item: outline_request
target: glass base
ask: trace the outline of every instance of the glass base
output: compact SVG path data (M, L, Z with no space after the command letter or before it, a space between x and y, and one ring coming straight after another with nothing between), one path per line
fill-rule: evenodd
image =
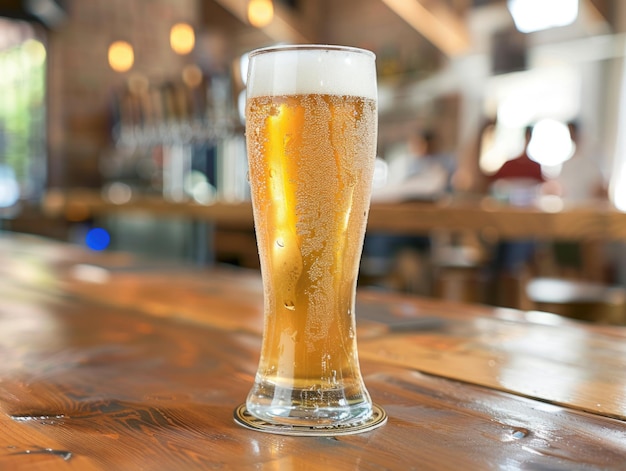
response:
M373 404L371 408L371 414L366 418L356 422L347 422L305 425L298 423L290 424L269 422L254 416L247 410L246 404L242 404L234 411L234 418L236 423L249 429L263 432L283 435L300 436L327 436L348 435L368 432L377 428L385 424L387 420L387 414L380 406Z
M271 423L292 426L331 426L339 424L357 424L366 420L372 415L371 400L361 380L348 382L329 388L324 388L320 385L308 384L306 388L292 386L279 386L273 381L264 381L258 378L246 399L246 409L254 416L261 420Z

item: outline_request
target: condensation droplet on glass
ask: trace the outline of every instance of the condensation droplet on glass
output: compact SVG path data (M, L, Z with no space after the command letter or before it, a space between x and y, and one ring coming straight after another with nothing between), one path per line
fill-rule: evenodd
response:
M284 243L283 239L280 239L280 238L276 240L276 245L279 247L284 248Z
M291 311L295 311L295 303L294 305L293 301L285 301L284 306L287 309Z

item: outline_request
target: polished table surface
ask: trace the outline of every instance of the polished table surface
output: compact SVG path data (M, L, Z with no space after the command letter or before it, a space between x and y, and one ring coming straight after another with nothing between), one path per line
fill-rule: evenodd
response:
M246 430L233 422L233 411L244 399L253 381L260 346L262 323L262 289L258 273L231 268L200 269L156 260L142 261L124 253L91 253L78 247L30 237L3 234L0 243L0 469L93 470L187 470L223 469L298 470L359 469L470 469L527 470L626 469L626 328L582 324L544 313L499 309L363 290L357 296L358 337L362 371L371 396L390 415L386 425L368 433L337 437L288 437Z

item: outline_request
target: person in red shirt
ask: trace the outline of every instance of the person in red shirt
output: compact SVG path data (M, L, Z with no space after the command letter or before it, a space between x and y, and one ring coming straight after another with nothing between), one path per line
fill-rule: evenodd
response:
M528 157L527 150L532 134L532 126L527 126L525 130L525 140L523 152L517 157L506 162L502 166L490 179L492 193L496 195L503 193L507 202L515 206L525 206L534 204L538 193L538 187L546 182L540 164ZM531 263L535 253L536 245L535 241L531 238L516 240L503 240L496 245L490 269L490 275L493 286L493 298L491 302L497 305L508 305L509 301L500 297L501 285L508 279L518 279L525 268ZM519 307L514 304L509 307Z
M532 126L527 126L525 130L525 142L523 151L519 156L504 163L500 169L492 176L492 181L503 180L526 180L537 183L542 183L546 181L543 175L541 165L529 157L527 153L527 149L532 135Z

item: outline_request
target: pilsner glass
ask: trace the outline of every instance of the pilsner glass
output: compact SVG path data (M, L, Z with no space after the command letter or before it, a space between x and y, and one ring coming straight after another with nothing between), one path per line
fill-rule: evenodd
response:
M248 415L266 423L302 432L358 427L373 419L373 405L360 373L355 332L355 291L369 206L377 138L377 91L374 53L365 50L338 46L299 45L260 49L250 53L247 85L246 134L253 210L264 290L264 326L261 356L254 384L245 403Z

